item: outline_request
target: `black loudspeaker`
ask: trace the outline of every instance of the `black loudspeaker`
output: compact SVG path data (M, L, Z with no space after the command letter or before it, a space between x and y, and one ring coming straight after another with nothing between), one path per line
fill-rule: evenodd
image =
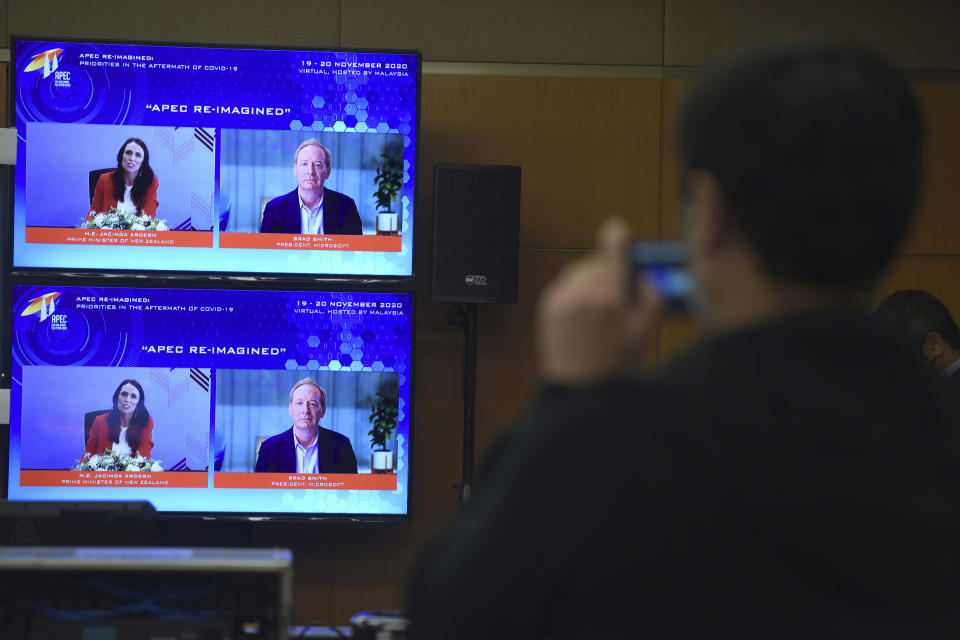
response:
M445 301L499 303L517 302L521 168L516 166L439 164L435 166L434 203L433 301Z

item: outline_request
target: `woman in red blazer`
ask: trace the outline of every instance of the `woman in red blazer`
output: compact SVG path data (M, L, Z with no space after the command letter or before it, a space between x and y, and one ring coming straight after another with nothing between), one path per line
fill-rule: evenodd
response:
M92 425L85 449L84 459L91 455L101 455L108 449L124 452L134 457L137 453L148 459L153 446L152 435L154 424L145 406L143 388L136 380L128 379L121 382L113 394L113 409L109 412L97 416Z
M117 153L117 169L101 175L96 185L90 207L90 213L105 213L112 207L127 208L133 211L144 211L149 217L154 218L158 206L157 195L158 181L149 163L149 152L145 143L137 138L128 138ZM93 219L90 214L87 219Z

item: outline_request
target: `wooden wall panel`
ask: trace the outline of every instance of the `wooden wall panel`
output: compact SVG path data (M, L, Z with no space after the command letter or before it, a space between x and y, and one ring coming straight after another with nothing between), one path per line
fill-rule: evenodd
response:
M660 80L649 79L458 76L424 75L422 99L420 174L416 231L418 244L432 242L433 167L435 163L510 164L523 166L520 241L523 247L592 247L598 221L615 214L626 216L639 236L656 237L659 190Z
M659 238L676 238L680 236L680 220L681 210L680 191L681 187L680 160L678 150L677 122L679 109L683 98L690 85L690 80L678 78L663 79L662 97L661 172L661 199L659 229Z
M330 590L332 598L330 611L341 612L346 621L351 615L361 611L402 609L406 580L422 542L416 539L409 525L393 525L371 524L363 527L340 526L336 528L337 538L329 559L331 571ZM297 604L306 613L303 604Z
M683 98L691 85L691 80L684 78L664 78L662 94L661 177L660 237L664 239L680 238L681 234L681 183L680 160L678 149L677 120ZM663 318L660 324L656 352L656 363L665 363L679 351L691 344L702 335L702 330L693 318L672 316Z
M656 356L658 365L668 361L679 352L693 344L697 340L703 336L703 330L696 320L690 317L680 316L666 316L660 322Z
M154 4L78 2L71 0L47 0L43 2L17 1L9 3L7 23L11 34L20 36L115 39L285 46L334 47L340 44L340 0L286 0L280 3L269 0L248 0L241 3L224 0L167 0Z
M9 42L10 30L8 24L8 16L10 0L0 0L0 38L3 38L0 41L2 47L9 47Z
M414 393L412 447L411 507L414 525L414 536L428 535L445 520L451 508L458 504L459 494L454 487L462 478L462 426L463 422L462 375L463 330L447 320L453 305L447 302L432 302L431 297L432 271L432 249L428 246L418 246L414 257L417 271L414 371Z
M661 63L663 0L617 0L589 4L573 1L532 0L524 2L501 0L474 3L437 0L409 0L403 3L384 0L351 0L343 3L343 46L410 48L423 50L426 61L518 62L637 65L657 65Z
M960 253L960 82L915 82L913 86L922 108L926 130L924 164L925 177L917 223L906 249L905 253Z
M820 0L665 0L664 23L664 65L696 66L714 63L717 59L749 43L815 35L855 39L885 54L901 67L916 69L960 69L960 49L957 45L957 26L960 22L960 3L937 0L916 0L910 3L899 0L858 0L843 2Z
M955 320L960 321L960 255L942 256L929 256L912 255L897 257L889 273L884 279L878 289L877 302L887 295L897 290L918 288L923 289L940 298L951 311Z

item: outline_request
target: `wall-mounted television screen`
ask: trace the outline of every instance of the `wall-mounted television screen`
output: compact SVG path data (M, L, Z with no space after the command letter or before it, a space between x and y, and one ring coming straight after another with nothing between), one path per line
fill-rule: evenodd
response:
M411 412L412 293L271 291L14 285L13 294L12 370L7 494L11 501L149 500L159 512L299 517L402 517L408 513Z
M13 199L13 267L101 271L119 270L394 277L412 276L414 204L420 65L418 52L313 51L23 39L13 38L13 111L18 140Z

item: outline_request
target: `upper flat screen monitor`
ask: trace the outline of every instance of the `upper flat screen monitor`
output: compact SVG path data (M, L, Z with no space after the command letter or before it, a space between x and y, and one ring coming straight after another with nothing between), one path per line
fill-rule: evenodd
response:
M418 52L312 51L13 39L14 115L18 139L13 198L13 267L95 271L132 270L311 276L412 277L413 229L420 65Z

